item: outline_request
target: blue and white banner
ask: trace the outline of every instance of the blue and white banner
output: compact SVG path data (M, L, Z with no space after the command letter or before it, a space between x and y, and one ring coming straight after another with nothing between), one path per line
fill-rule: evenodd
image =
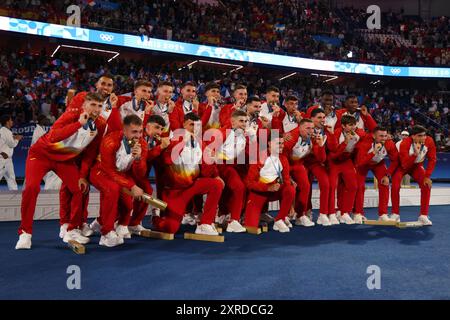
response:
M323 60L312 59L242 50L172 41L143 37L125 34L52 24L21 19L0 16L0 30L24 33L34 35L97 43L148 50L210 58L272 65L293 68L323 71L384 76L434 78L450 78L450 68L430 67L410 67L390 66Z

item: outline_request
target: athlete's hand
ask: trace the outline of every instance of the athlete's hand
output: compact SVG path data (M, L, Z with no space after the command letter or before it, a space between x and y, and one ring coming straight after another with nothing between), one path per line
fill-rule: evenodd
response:
M429 178L424 178L423 183L431 189L432 185L432 180Z
M199 107L199 102L197 98L198 97L194 97L194 99L192 101L193 109L196 111L198 111Z
M135 185L131 188L131 192L134 199L141 200L139 199L143 196L144 192L143 189L142 189L136 185Z
M389 186L389 178L388 176L384 176L381 180L380 183L385 186Z
M79 189L81 190L83 194L87 194L89 191L89 182L84 178L80 178L78 182Z
M281 185L278 183L273 183L275 184L271 184L268 188L268 191L271 192L276 192L280 189Z
M134 146L131 148L131 152L133 157L135 160L139 160L141 156L142 151L141 146L139 142L136 142Z
M116 108L117 107L118 99L118 98L115 93L111 93L111 96L110 94L109 98L112 108Z
M155 105L154 101L150 100L146 100L145 103L146 107L145 105L145 114L150 115Z
M277 105L276 103L272 105L273 113L273 117L277 117L279 115L280 111L280 106L278 106L278 103Z
M365 116L369 115L369 113L367 107L364 105L362 105L361 108L361 114Z
M168 104L168 113L172 113L173 109L174 111L175 104L173 100L171 99L169 99Z
M170 138L168 137L164 137L162 138L161 139L161 149L166 149L170 144Z
M261 116L259 118L262 123L263 128L264 128L268 129L270 125L270 123L269 119L265 118L267 117Z
M87 122L89 118L89 114L85 111L81 113L78 121L80 122L81 126L84 126Z
M323 147L323 146L325 142L324 143L324 139L323 135L319 134L320 135L316 135L315 138L316 143L321 147Z
M377 153L382 149L383 145L382 143L376 143L375 146L375 153Z

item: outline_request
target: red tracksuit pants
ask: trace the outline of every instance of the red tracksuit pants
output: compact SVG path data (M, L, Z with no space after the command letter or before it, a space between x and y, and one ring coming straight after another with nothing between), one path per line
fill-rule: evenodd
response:
M286 218L295 199L295 189L293 185L289 185L283 184L280 189L276 192L262 192L250 191L248 197L246 206L245 215L244 225L251 227L257 227L259 223L261 213L263 208L268 202L280 200L280 209L276 217L275 216L275 221Z
M54 171L66 185L72 195L70 202L70 214L68 230L78 228L82 223L82 193L78 185L79 169L74 161L53 161L31 148L26 161L26 168L25 172L26 186L22 193L21 210L21 224L19 228L19 235L23 232L32 234L32 227L34 214L38 195L40 191L40 183L47 172Z
M292 178L295 182L297 184L294 208L298 215L301 216L306 215L310 193L311 185L308 176L308 172L303 164L296 164L291 167L290 172Z
M336 192L338 185L338 181L341 176L343 183L341 210L341 214L353 212L352 211L355 200L357 189L357 179L356 170L352 161L349 159L336 164L331 162L329 171L330 187L329 214L335 214L336 212L335 203L336 205Z
M70 219L70 213L71 208L70 203L71 203L72 195L69 189L66 184L62 183L61 188L59 192L60 202L60 225L64 224L69 223ZM88 213L87 209L89 201L89 193L87 193L82 195L82 224L87 223Z
M244 201L246 193L246 187L242 179L237 170L234 166L230 165L223 164L218 166L220 176L225 183L225 188L223 196L221 202L223 202L223 206L220 207L226 207L227 211L231 213L231 219L234 220L240 221L241 214L244 206Z
M147 211L148 204L140 201L134 201L133 197L122 192L122 187L111 179L101 170L97 167L95 167L91 170L90 177L90 181L100 192L100 210L98 222L102 225L101 233L105 235L114 229L114 223L117 221L119 225L130 226L135 226L141 223ZM152 189L150 183L142 185L137 185L143 189L145 193L152 194Z
M400 214L400 195L401 181L404 175L408 174L412 176L414 180L418 183L421 190L421 208L420 215L428 215L430 198L431 194L431 190L428 186L423 183L425 177L425 171L422 165L417 165L411 169L407 171L402 168L397 168L392 178L391 196L392 204L392 213Z
M197 195L207 195L200 221L201 224L212 224L214 221L219 200L224 187L223 183L219 179L209 178L198 178L190 187L183 189L165 189L162 193L162 200L166 202L168 205L162 217L154 216L152 221L154 230L172 234L177 232L179 228L187 207L191 200Z
M381 182L382 178L387 175L387 169L385 164L382 162L375 165L372 165L360 167L357 168L357 185L358 185L355 202L354 213L360 214L364 214L364 205L365 183L367 174L371 169L378 181L379 201L379 206L378 213L380 216L387 213L388 209L389 193L389 186L382 185Z
M319 199L320 203L320 210L319 210L321 214L330 214L329 210L330 204L329 206L330 196L330 184L329 175L324 165L315 164L307 167L308 172L317 179L319 186L320 195ZM308 205L308 209L312 209L312 205L311 200L309 200L310 204ZM312 193L311 191L308 198L311 199Z

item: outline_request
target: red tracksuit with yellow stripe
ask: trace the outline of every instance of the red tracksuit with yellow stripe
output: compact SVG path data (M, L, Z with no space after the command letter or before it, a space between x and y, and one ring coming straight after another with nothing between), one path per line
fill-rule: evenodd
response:
M72 194L70 216L69 231L76 228L80 227L82 223L82 193L78 185L78 181L80 177L86 177L93 155L97 149L105 130L106 126L105 120L100 117L93 122L89 121L86 125L82 126L78 120L82 110L75 110L71 112L65 112L53 125L49 132L43 136L30 148L26 163L26 170L25 174L27 185L22 194L22 201L21 208L22 222L19 228L19 234L24 232L32 234L32 225L36 202L40 189L40 183L45 174L50 171L54 171L62 180ZM89 156L81 157L81 171L78 167L75 160L84 150Z
M120 225L133 226L140 224L147 210L148 204L138 201L133 202L133 198L121 191L123 188L130 189L136 185L143 189L145 193L152 194L152 189L146 175L147 171L147 143L142 137L139 141L141 148L141 156L139 160L133 160L128 143L124 138L122 131L116 131L104 136L100 150L100 156L96 164L92 169L90 175L90 181L100 192L100 219L99 223L103 226L101 232L105 235L114 228L114 223L117 219Z
M181 138L173 141L170 146L164 151L163 156L165 167L165 187L162 193L162 200L168 203L167 209L161 217L153 216L153 228L159 231L169 233L176 233L179 228L187 206L192 199L197 195L207 195L201 218L201 224L213 224L218 204L223 188L223 182L216 178L218 175L217 167L213 164L207 164L202 161L203 155L202 147L198 141Z
M275 218L275 220L285 219L288 214L293 202L295 198L295 189L290 180L290 169L288 159L283 155L276 157L269 155L266 159L261 161L257 164L251 164L245 181L249 192L247 200L244 225L252 227L257 227L259 223L261 213L265 205L270 201L280 200L280 208L279 212ZM270 185L277 183L281 184L280 190L274 192L268 191Z

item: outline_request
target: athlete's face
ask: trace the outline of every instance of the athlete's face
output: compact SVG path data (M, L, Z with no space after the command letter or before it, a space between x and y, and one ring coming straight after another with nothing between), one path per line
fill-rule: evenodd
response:
M271 91L270 91L266 93L266 99L268 103L273 104L279 104L279 99L280 95L279 92Z
M220 98L220 90L218 88L214 88L209 90L205 93L205 94L207 98L212 97L216 99L217 100L221 99Z
M124 133L124 137L125 136L127 140L137 140L142 137L143 129L142 125L131 124L129 125L124 125L123 129Z
M314 124L311 122L303 122L299 127L299 131L302 138L305 139L309 137L313 134L314 130Z
M288 113L293 114L294 112L298 110L298 101L296 100L288 100L290 101L286 101L285 104L284 104Z
M85 100L84 104L83 105L83 110L88 113L89 118L96 120L100 114L102 110L102 107L103 103L95 100Z
M149 100L151 97L151 92L152 88L148 86L140 86L134 90L134 94L137 100L139 101L143 99L145 100Z
M388 131L378 130L373 135L375 143L385 143L387 141L388 137Z
M97 93L100 93L102 96L106 98L108 96L113 92L114 86L113 80L107 77L102 77L97 81L96 86Z
M192 101L196 96L196 89L194 86L186 85L181 91L182 96L184 100Z
M354 98L350 98L345 101L345 106L347 110L351 113L354 113L358 107L358 101L356 97L352 97Z
M261 102L259 101L253 101L249 104L247 104L247 110L248 114L253 115L260 112L261 108Z
M158 100L163 103L167 103L170 99L172 97L173 91L173 87L164 85L164 86L159 87L157 91L158 91Z
M425 132L423 133L416 134L411 136L413 140L414 143L421 143L421 144L425 143L426 138L426 134Z
M346 132L347 133L352 131L355 132L357 126L355 122L354 124L350 124L344 125L342 126L344 130L344 132Z
M247 98L247 89L236 89L233 95L236 101L240 101L242 104L243 106L246 102Z
M321 97L321 103L322 107L331 107L333 104L333 96L331 95L326 94Z
M164 128L159 124L154 122L149 122L151 123L147 123L145 130L147 135L150 137L158 137L161 135Z
M325 124L325 113L321 112L312 117L311 118L312 122L313 120L314 127L321 128L323 128Z
M246 116L240 116L236 117L232 117L231 120L232 128L235 129L240 129L245 130L248 122L248 117Z
M283 138L277 138L272 140L271 140L269 144L269 151L271 155L278 155L282 153L283 151L284 146L284 142Z
M186 121L185 120L183 125L184 129L191 133L195 135L197 135L199 128L200 126L201 128L201 121L194 121L189 119L189 120Z

